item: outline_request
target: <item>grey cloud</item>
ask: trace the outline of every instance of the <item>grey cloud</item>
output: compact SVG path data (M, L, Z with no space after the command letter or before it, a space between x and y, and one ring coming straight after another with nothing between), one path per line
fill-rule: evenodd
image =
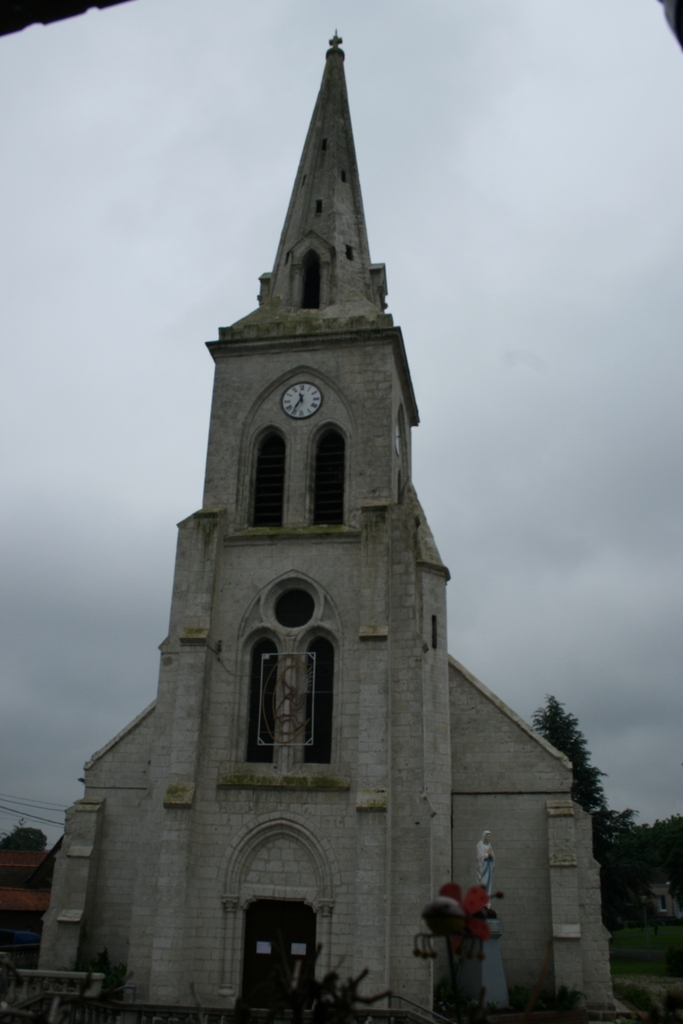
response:
M212 369L202 342L254 307L258 275L271 267L326 48L335 23L345 40L350 99L373 258L387 262L390 310L403 328L423 422L413 438L417 488L453 578L449 588L451 651L527 718L550 691L578 715L614 805L639 807L645 820L681 811L681 483L680 344L683 144L680 133L682 58L656 4L582 0L559 6L536 0L421 5L302 0L245 5L146 0L5 38L0 96L6 152L0 197L3 232L3 486L2 535L3 646L1 774L8 792L66 802L78 796L82 762L153 697L169 604L175 523L200 504Z

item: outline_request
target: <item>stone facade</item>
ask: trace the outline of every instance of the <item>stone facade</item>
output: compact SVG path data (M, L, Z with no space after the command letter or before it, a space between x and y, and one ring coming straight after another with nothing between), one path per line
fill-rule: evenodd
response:
M370 262L343 72L343 53L333 40L272 274L261 275L260 307L207 346L216 364L203 508L180 524L169 633L163 644L157 701L86 764L86 797L71 809L44 933L41 967L70 968L106 945L113 959L127 961L140 999L187 1003L192 983L205 1003L230 1005L240 991L248 908L261 900L291 901L314 909L322 968L341 965L345 973L370 968L367 990L385 988L431 1006L434 964L411 955L422 907L449 878L473 883L474 847L484 825L492 830L499 859L496 881L507 892L503 954L510 984L534 982L551 940L555 983L576 986L595 1004L608 1003L611 993L595 866L590 853L590 819L570 802L571 765L447 655L445 588L448 578L411 482L410 428L419 421L400 330L385 312L386 276L383 265ZM313 763L302 743L274 742L271 762L250 755L247 740L253 708L253 650L266 639L284 656L300 656L321 638L331 644L334 662L331 755ZM344 490L339 522L316 523L314 500L318 445L332 430L344 443ZM254 525L255 477L263 441L273 436L284 442L284 483L278 525ZM286 413L282 395L300 381L314 386L322 397L318 411L298 419ZM305 592L312 610L301 626L284 626L275 611L279 597L293 590Z
M452 730L453 876L468 885L476 881L472 852L484 828L490 828L495 852L494 885L506 894L500 909L506 926L501 946L509 983L534 987L551 941L552 959L546 983L549 991L562 985L584 992L590 1010L607 1013L612 1007L607 931L601 922L599 868L592 855L591 817L570 799L571 766L567 759L542 738L452 657L449 661Z

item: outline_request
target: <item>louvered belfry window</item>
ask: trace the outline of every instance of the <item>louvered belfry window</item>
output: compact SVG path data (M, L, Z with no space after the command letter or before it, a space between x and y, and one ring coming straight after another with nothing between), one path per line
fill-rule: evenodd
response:
M343 437L337 431L331 431L323 435L319 443L316 454L314 492L314 524L339 524L343 522L344 500L345 444Z
M334 650L330 641L324 638L318 638L309 645L308 651L315 654L315 670L312 690L307 694L306 715L306 745L304 745L304 763L331 763L334 661Z
M286 447L284 440L278 435L270 435L260 445L257 457L254 493L253 526L282 526L285 462Z
M302 261L303 280L302 297L301 306L304 308L312 309L320 307L320 260L318 254L313 250L309 250L305 255Z

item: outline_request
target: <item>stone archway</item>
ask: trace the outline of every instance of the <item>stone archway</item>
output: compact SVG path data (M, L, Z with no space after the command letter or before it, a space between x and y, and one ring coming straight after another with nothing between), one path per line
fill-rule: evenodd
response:
M290 900L309 905L318 917L317 936L322 945L321 968L328 971L331 959L332 921L336 872L331 851L303 822L292 817L268 816L241 830L230 845L225 858L225 887L221 898L225 913L222 983L219 994L231 999L235 999L242 972L245 914L247 907L257 900Z

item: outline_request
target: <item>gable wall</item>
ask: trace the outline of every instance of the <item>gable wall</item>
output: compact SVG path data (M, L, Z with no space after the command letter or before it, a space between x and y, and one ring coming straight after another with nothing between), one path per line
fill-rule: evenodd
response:
M131 913L135 875L138 868L139 848L143 840L148 783L148 762L150 758L155 717L153 709L141 715L106 747L86 763L87 801L79 801L70 812L69 822L80 808L91 802L100 806L99 825L86 840L79 838L79 832L67 823L64 845L56 862L51 915L57 920L64 911L83 910L80 925L66 925L68 930L78 929L81 935L66 944L60 934L48 929L48 940L41 952L41 968L74 969L73 952L78 947L82 967L106 945L113 963L127 962Z
M504 899L493 904L503 922L504 934L499 943L509 985L534 986L540 973L552 933L552 917L546 800L565 797L571 786L571 771L516 719L515 715L451 658L449 668L451 703L453 851L453 878L465 888L476 883L476 846L485 828L490 830L495 859L492 889L504 891ZM554 983L552 963L544 987L552 992Z
M511 711L454 660L450 659L449 667L451 706L453 792L511 792L570 793L572 778L568 760L552 755L539 736L530 734Z

